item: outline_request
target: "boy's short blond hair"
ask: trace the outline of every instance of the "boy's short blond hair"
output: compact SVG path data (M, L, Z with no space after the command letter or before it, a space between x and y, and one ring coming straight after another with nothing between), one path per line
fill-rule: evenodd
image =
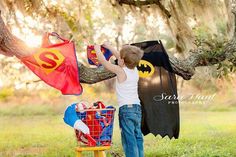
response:
M135 46L129 45L125 45L125 47L124 45L120 51L120 55L121 59L124 59L124 64L130 69L134 69L138 64L142 57L144 52L139 48Z

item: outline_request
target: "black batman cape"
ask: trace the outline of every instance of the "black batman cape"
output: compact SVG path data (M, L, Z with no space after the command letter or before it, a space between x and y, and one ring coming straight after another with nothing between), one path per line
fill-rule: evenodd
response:
M144 135L151 133L153 133L155 136L159 134L163 137L167 135L170 139L171 137L178 138L179 134L179 103L177 97L177 91L176 78L169 61L169 58L161 42L162 41L145 41L145 42L130 44L139 47L144 51L144 55L137 68L138 68L140 77L138 91L139 89L139 96L141 101L142 107L142 131Z

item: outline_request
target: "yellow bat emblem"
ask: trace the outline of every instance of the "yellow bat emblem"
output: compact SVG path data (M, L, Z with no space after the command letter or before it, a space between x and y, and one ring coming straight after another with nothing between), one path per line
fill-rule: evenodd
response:
M137 67L139 74L140 77L144 78L149 77L153 75L154 71L155 70L153 65L149 62L145 60L140 60L140 61Z

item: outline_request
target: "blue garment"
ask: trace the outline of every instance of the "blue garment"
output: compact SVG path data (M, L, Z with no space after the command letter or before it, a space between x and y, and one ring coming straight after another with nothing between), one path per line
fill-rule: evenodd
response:
M72 127L74 127L74 123L78 120L81 119L81 120L86 117L86 112L82 113L78 112L76 112L76 104L78 103L75 103L71 105L67 107L67 108L64 113L64 118L63 118L65 123Z
M101 47L105 49L104 50L103 54L106 60L109 60L112 55L112 52L108 49L104 47ZM92 59L88 57L88 63L92 65L96 65L95 64L93 60L90 60ZM98 65L101 66L101 64Z
M113 124L111 124L106 127L104 127L102 133L100 137L100 141L111 141L112 136Z
M107 106L103 111L102 109L101 114L104 115L105 115L105 116L101 116L97 111L96 116L97 117L95 118L100 119L100 124L102 127L103 128L102 133L100 137L100 141L111 141L113 128L113 115L115 110L104 110L107 109L116 109L112 106ZM105 126L104 122L102 120L104 117L107 121L107 117L106 116L111 116L110 117L111 120L109 125L107 126Z
M121 137L123 149L126 157L142 157L144 156L143 147L143 137L141 129L141 106L138 104L133 104L131 105L125 105L119 108L119 123L121 131Z

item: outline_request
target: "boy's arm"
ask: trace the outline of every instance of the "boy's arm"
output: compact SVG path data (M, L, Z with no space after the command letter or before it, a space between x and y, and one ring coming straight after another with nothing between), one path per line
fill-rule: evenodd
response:
M110 50L114 56L118 59L120 56L119 52L108 42L104 42L102 46Z
M119 66L113 64L106 60L102 52L101 51L101 46L99 45L94 45L94 49L95 49L98 61L108 70L118 75L118 74L122 73L122 68Z

